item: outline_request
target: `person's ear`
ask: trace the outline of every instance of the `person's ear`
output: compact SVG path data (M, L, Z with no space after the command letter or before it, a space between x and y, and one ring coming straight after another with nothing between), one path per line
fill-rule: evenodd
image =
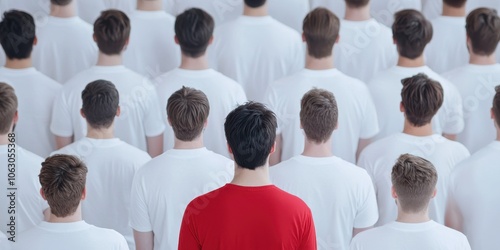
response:
M17 124L19 117L17 109L16 111L13 118L13 124Z
M335 44L338 44L340 40L340 35L338 35L335 41Z
M404 106L402 102L400 102L400 112L405 113L405 110Z
M127 38L123 47L122 51L126 51L128 47L129 43L129 39L131 38Z
M495 114L493 110L493 107L492 109L491 107L490 112L491 119L495 120L496 118Z
M85 200L86 198L86 191L87 191L85 186L82 192L81 200Z
M271 148L270 153L271 154L273 154L276 150L276 140Z
M119 117L121 113L121 109L119 105L117 108L116 115L116 117Z
M437 194L437 188L434 188L434 190L432 194L431 198L435 198L435 197Z
M168 124L172 127L172 123L169 117L167 117Z
M42 188L40 188L40 194L44 200L47 200L44 193Z
M393 44L397 45L397 42L395 38L393 36Z
M391 188L391 192L392 198L397 199L398 199L398 197L396 192L393 185Z
M97 42L97 39L95 34L94 32L93 37L94 42Z
M174 40L177 45L179 45L179 40L177 36L178 35L174 35Z
M209 46L210 45L213 43L214 37L215 36L211 36L208 42Z
M208 117L204 123L203 129L204 127L205 129L208 125Z
M36 44L37 46L38 41L37 36L35 36L33 42L34 47Z
M83 109L80 109L80 114L85 120L86 117L83 111Z
M305 42L306 42L306 38L304 33L302 33L302 41Z

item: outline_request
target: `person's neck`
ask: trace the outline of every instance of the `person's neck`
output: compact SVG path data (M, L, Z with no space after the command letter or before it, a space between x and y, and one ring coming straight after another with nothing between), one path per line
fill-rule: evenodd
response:
M137 10L146 11L162 11L163 9L163 1L161 0L152 1L150 0L138 0L137 3Z
M201 135L191 141L183 141L176 138L174 140L174 145L173 149L197 149L202 148L204 147L203 136Z
M472 49L470 49L470 57L469 62L470 64L479 65L489 65L496 64L496 53L486 56L484 55L478 55L473 52L472 53Z
M267 3L263 5L262 6L255 8L250 7L246 5L244 6L243 15L248 16L252 16L256 17L263 16L267 16L268 14L268 12Z
M307 54L306 57L306 63L305 67L306 69L315 70L320 70L333 69L334 67L333 56L331 55L327 57L320 58L316 58Z
M334 155L332 153L331 138L324 142L320 143L315 142L305 138L304 150L302 154L303 156L312 157L330 157Z
M407 58L402 56L399 56L397 64L397 66L406 67L420 67L425 66L424 56L422 55L414 59Z
M87 137L93 139L111 139L115 138L114 135L114 125L112 125L108 128L99 128L101 129L92 128L87 122Z
M458 8L450 6L444 3L443 4L443 10L442 14L443 16L458 17L465 17L466 13L465 3L464 6Z
M68 223L82 221L81 208L81 203L73 214L65 217L58 217L55 215L51 213L48 220L49 223Z
M240 167L235 164L235 170L234 177L230 184L232 184L240 186L255 187L259 186L272 185L269 176L269 166L267 160L264 166L260 166L253 170L247 169Z
M210 69L209 65L208 60L205 54L197 58L190 57L186 55L183 53L181 57L181 63L180 67L181 69L194 70L201 70Z
M398 222L405 223L422 223L430 221L430 218L429 218L427 209L424 210L420 212L414 213L408 213L404 212L398 205L398 213L396 221Z
M68 4L69 5L63 6L62 6L51 4L50 11L50 15L55 17L64 18L68 18L77 16L76 1L73 1Z
M8 145L10 143L9 140L8 134L12 132L10 132L6 134L1 134L0 137L0 145Z
M362 7L356 8L346 6L346 9L344 19L350 21L365 21L371 19L370 10L370 6L368 3L367 5Z
M115 66L122 65L123 63L123 59L121 54L113 55L107 55L101 52L99 52L97 64L99 66Z
M423 126L419 127L417 127L413 125L407 120L405 118L405 122L403 132L404 133L409 135L421 137L433 135L433 131L431 123L429 123Z
M24 59L7 59L5 65L6 68L13 69L23 69L32 67L33 65L31 57L30 58Z

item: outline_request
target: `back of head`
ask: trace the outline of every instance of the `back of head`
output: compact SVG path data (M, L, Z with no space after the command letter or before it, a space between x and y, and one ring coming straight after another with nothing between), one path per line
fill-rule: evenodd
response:
M72 2L74 0L50 0L51 4L59 6L66 6Z
M345 0L346 6L350 7L351 8L359 8L364 7L369 4L370 0Z
M167 104L167 115L174 132L176 138L182 141L192 141L201 135L205 124L209 115L210 108L208 99L205 94L201 91L183 86L183 87L172 94L169 98Z
M25 12L16 10L9 10L11 11L4 12L2 21L0 23L0 42L8 59L25 59L30 58L35 38L35 23L33 17L29 14Z
M175 33L182 51L182 53L190 57L196 58L204 55L212 37L215 25L212 17L206 12L198 8L191 8L178 15L175 22Z
M497 126L500 128L500 85L499 85L495 87L495 93L496 91L493 101L492 110L495 116L495 121Z
M393 37L396 41L399 55L410 59L414 59L422 55L426 45L431 41L433 33L432 25L419 11L411 9L406 9L395 13L395 19L392 27Z
M393 187L398 197L399 204L404 213L419 213L426 209L427 209L429 202L433 195L438 178L436 169L431 162L423 158L409 154L404 154L399 157L392 169L391 178Z
M113 122L115 117L117 114L117 110L119 106L119 94L114 84L105 80L97 80L88 84L82 92L82 111L89 125L94 129L109 128Z
M458 8L459 8L463 7L466 3L467 0L443 0L443 3L451 7Z
M277 122L275 114L270 110L266 108L263 104L254 102L248 102L229 113L224 124L226 139L231 150L235 161L237 165L243 168L254 170L258 167L265 165L274 145L276 137Z
M249 6L247 7L257 8L263 6L266 2L266 0L244 0L245 5Z
M0 134L6 134L10 131L14 117L18 108L18 100L13 87L5 83L0 82Z
M98 47L101 52L107 55L116 55L120 54L123 50L128 41L130 34L131 28L129 19L127 15L121 11L117 10L110 9L110 10L103 11L97 19L94 24L94 35L97 42Z
M429 78L426 74L421 73L414 76L401 80L403 87L401 91L402 104L405 110L405 117L413 126L420 127L430 123L432 119L442 105L444 96L443 93L443 89L440 83Z
M338 119L338 110L336 100L332 92L321 89L312 89L305 94L302 99L301 102L300 121L307 139L316 143L323 143L329 140L333 132L337 125Z
M495 53L498 44L500 40L500 18L497 13L496 9L482 8L478 8L469 13L466 19L466 29L467 35L470 39L472 48L469 48L476 54L481 55L488 56Z
M306 15L303 22L303 31L307 44L308 54L315 58L324 58L332 55L333 46L337 40L339 32L340 24L338 17L328 9L319 7L313 10Z
M51 213L60 218L66 217L74 214L80 203L86 182L87 168L85 164L81 160L74 156L66 155L56 155L49 157L42 163L42 167L39 175L39 179L44 195L47 200L51 210Z

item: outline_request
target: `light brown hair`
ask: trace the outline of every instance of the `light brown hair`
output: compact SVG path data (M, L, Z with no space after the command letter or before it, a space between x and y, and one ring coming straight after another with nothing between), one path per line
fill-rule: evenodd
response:
M51 210L51 213L58 217L66 217L74 214L81 201L86 182L86 175L88 171L86 165L79 159L75 156L59 154L49 157L42 163L42 167L39 176L39 180L41 184L44 195L47 200Z
M6 134L10 131L13 119L18 108L18 100L13 87L5 83L0 82L0 134Z
M443 89L440 83L429 78L426 74L421 73L402 80L403 87L401 91L402 104L405 110L406 119L413 125L417 127L420 127L430 123L432 119L436 114L443 103Z
M123 50L129 38L131 29L130 21L126 14L121 11L112 9L101 12L101 15L97 19L94 24L94 35L96 39L99 50L103 53L107 55L115 55L120 54Z
M307 139L308 139L316 143L322 143L328 141L337 125L338 119L338 109L335 97L331 92L321 89L312 89L305 94L302 99L301 102L300 121Z
M166 109L167 111L167 115L172 126L176 138L182 141L192 141L200 135L203 129L209 115L210 108L208 99L202 91L183 86L182 88L175 92L169 97Z
M392 169L391 178L393 187L398 197L399 203L403 212L412 213L420 212L427 208L430 200L432 198L438 178L436 169L431 162L423 158L409 154L402 154L397 160Z
M500 40L500 18L497 13L496 9L482 8L478 8L469 13L466 19L466 29L467 35L470 39L472 48L470 48L475 54L482 55L490 55L494 53Z
M433 34L432 24L425 18L421 12L411 9L406 9L395 13L395 19L392 27L393 37L396 41L398 52L401 56L411 59L414 59L422 55L427 44L431 41Z
M308 54L315 58L324 58L332 55L333 46L337 40L339 32L340 24L338 17L328 9L319 7L308 13L303 22L303 31L307 45Z

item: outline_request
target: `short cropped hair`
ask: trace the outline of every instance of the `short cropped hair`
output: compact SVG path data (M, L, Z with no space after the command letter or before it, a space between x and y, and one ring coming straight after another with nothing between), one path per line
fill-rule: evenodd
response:
M490 55L495 53L498 44L500 40L500 18L497 13L496 9L482 8L478 8L469 13L466 19L466 30L467 34L470 39L472 48L471 48L474 53L480 55Z
M96 38L98 47L101 52L107 55L115 55L120 54L123 50L129 38L131 29L130 21L127 15L121 11L112 9L110 10L101 11L101 15L97 19L94 24L94 34Z
M414 76L401 80L403 87L401 91L402 104L405 110L406 119L413 125L417 127L420 127L430 123L432 119L436 114L443 103L444 96L443 93L443 89L440 83L431 79L426 74L421 73Z
M301 102L300 121L307 139L317 143L322 143L328 141L337 125L338 119L338 109L336 100L332 92L321 89L312 89L305 94L302 99Z
M212 37L215 25L213 18L208 13L201 9L197 8L191 8L178 15L175 22L175 31L182 53L193 58L197 58L205 54L207 48Z
M18 100L13 87L5 83L0 82L0 134L6 134L10 131L13 119L18 108Z
M358 8L366 6L371 1L369 0L345 0L346 5L349 7L354 8Z
M266 0L244 0L245 5L246 5L253 8L257 8L263 6L266 2Z
M411 9L406 9L395 13L395 19L392 27L393 37L396 41L398 52L401 56L411 59L414 59L422 55L426 45L431 41L433 34L432 24L425 18L421 12Z
M109 128L112 124L117 113L117 110L119 106L119 93L115 86L112 82L104 80L97 80L87 84L81 95L82 101L82 111L89 125L94 129Z
M443 3L447 5L452 7L457 8L463 7L466 3L467 0L443 0Z
M407 213L415 213L420 212L427 208L436 186L438 178L437 171L431 162L423 158L409 154L402 154L397 160L392 169L391 178L393 187L398 197L398 200L402 210Z
M66 6L72 2L74 0L50 0L52 4L60 6Z
M11 11L4 12L2 21L0 23L0 41L7 58L12 59L26 59L30 57L33 49L33 44L36 36L35 35L36 29L34 20L32 16L24 11L14 10L9 10Z
M276 139L277 120L275 114L261 103L253 102L249 102L241 105L229 113L224 124L226 139L231 150L236 164L242 168L254 170L258 167L265 165Z
M493 101L492 109L495 116L495 121L498 127L499 126L500 128L500 85L499 85L495 87L495 93Z
M203 132L204 125L208 118L210 110L209 102L207 96L201 91L196 89L182 86L183 87L175 92L169 97L166 108L168 117L176 138L182 141L192 141L198 137Z
M329 10L325 8L320 7L313 10L307 14L303 21L303 31L307 45L308 54L315 58L324 58L332 55L333 47L338 37L339 33L340 22L337 16Z
M86 183L86 176L88 171L86 165L79 159L75 156L58 154L47 158L42 164L42 167L39 175L39 179L44 195L47 200L51 210L51 213L58 217L66 217L74 214L80 203Z

